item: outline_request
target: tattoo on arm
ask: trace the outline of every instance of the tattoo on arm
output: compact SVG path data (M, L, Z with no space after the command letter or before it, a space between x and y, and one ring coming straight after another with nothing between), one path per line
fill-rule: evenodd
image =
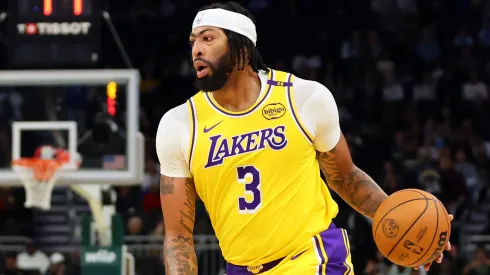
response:
M180 224L185 228L188 233L193 234L193 229L195 222L195 190L194 181L188 177L185 181L186 202L185 200L184 205L184 209L179 211L181 215L180 220Z
M343 163L339 160L336 152L336 148L335 148L328 152L317 152L317 159L329 186L335 191L351 206L360 213L373 218L376 211L380 204L387 196L385 192L375 183L373 179L360 169L351 163L351 159L347 163L352 167L342 167Z
M173 177L162 177L160 181L160 191L161 195L169 195L173 194L175 189L174 182L173 183L174 179Z
M164 259L165 265L166 275L198 275L197 259L192 238L193 237L175 236L177 237L166 238L164 245Z
M167 233L164 244L164 262L167 275L198 275L197 257L194 249L193 236L193 229L195 221L195 187L193 179L189 178L184 179L180 178L168 177L162 176L160 184L160 190L162 202L167 197L172 205L165 211L171 211L171 215L176 224L175 226L176 234Z

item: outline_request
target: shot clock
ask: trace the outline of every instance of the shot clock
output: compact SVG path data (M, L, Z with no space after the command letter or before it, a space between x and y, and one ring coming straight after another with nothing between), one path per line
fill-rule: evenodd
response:
M67 18L74 17L90 17L93 13L93 0L20 0L22 1L14 0L17 2L16 11L18 17L29 20L34 18L57 17L63 17Z
M101 13L100 0L9 0L8 24L9 48L9 61L13 68L51 68L56 69L67 68L82 68L93 67L99 58L100 50L100 23Z

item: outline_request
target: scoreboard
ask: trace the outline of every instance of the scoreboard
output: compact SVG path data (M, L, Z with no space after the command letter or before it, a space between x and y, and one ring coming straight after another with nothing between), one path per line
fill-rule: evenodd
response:
M9 62L12 67L19 68L59 69L64 68L82 68L93 67L99 59L100 51L100 23L101 13L100 0L9 0L8 11Z

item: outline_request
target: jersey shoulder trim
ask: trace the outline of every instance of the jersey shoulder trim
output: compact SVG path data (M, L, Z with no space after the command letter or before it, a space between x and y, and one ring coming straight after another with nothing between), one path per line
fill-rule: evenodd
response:
M189 114L190 132L188 150L188 161L189 169L192 171L191 169L193 157L193 154L196 140L197 130L197 124L196 111L194 103L192 98L190 98L187 102Z
M301 131L307 140L311 143L313 143L313 136L308 130L303 123L300 118L300 114L297 109L296 103L293 92L294 86L294 78L295 78L293 74L290 74L288 78L288 83L291 83L291 85L287 87L287 90L286 95L289 106L291 110L292 116L297 126Z

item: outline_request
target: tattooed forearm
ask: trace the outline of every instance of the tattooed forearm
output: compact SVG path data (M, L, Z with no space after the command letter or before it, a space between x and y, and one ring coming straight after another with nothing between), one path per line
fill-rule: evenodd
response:
M317 152L317 160L330 188L331 188L336 192L352 207L360 213L369 217L373 218L376 211L380 204L387 196L385 192L377 185L371 177L350 162L350 167L344 167L342 161L338 159L336 148L335 148L328 152Z
M166 235L164 245L164 262L167 275L197 275L197 261L192 237L195 219L195 200L196 194L194 182L192 178L180 178L161 176L161 194L160 196L165 225Z
M165 238L164 249L164 259L166 275L198 275L197 259L192 238L193 237L175 236L170 236Z

